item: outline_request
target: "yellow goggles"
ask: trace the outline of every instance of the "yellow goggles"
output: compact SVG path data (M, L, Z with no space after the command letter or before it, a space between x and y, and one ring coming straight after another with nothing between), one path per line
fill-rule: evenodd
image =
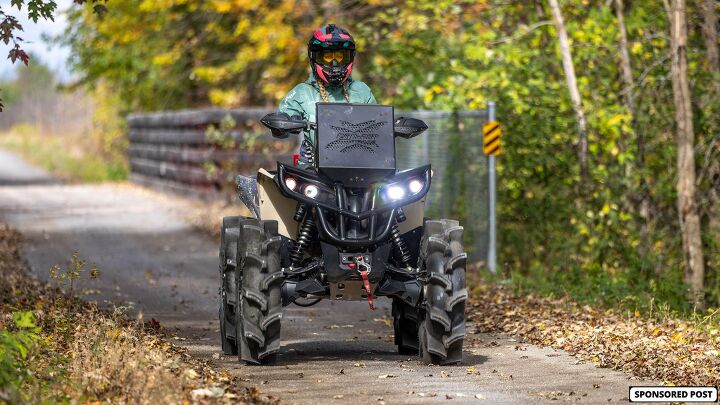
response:
M351 50L327 50L319 52L318 57L319 62L326 65L331 65L333 61L337 61L340 65L341 64L349 63L351 58Z

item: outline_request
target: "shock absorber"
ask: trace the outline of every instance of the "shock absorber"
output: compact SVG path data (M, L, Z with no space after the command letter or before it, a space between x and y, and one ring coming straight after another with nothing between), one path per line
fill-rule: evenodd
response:
M395 249L396 254L400 262L404 267L408 267L411 257L410 253L403 239L402 240L397 222L391 227L390 233L390 238Z
M309 143L304 139L302 140L300 154L308 164L312 166L314 163L314 151L310 143Z
M296 267L301 264L305 251L310 244L315 231L315 224L311 216L306 214L304 219L300 226L298 234L298 238L293 247L289 255L292 265Z

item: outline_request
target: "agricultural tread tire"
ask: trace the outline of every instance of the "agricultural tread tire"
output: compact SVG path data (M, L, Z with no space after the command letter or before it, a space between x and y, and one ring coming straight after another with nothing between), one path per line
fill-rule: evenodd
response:
M236 295L239 306L236 312L236 334L239 338L238 351L239 359L249 364L261 364L273 361L280 347L280 330L282 314L281 295L281 286L283 279L280 260L281 237L277 233L277 221L262 221L254 219L241 219L239 223L239 237L237 243L237 257L239 261L236 280L237 284Z
M425 291L424 304L418 329L420 352L423 362L441 365L456 364L462 361L462 350L465 333L465 305L468 295L465 285L465 268L467 257L463 247L463 229L456 220L426 220L421 244L420 259L421 268L425 270L428 276Z
M236 260L237 246L237 242L239 235L239 222L243 217L233 216L223 218L220 236L219 261L219 269L222 279L220 291L219 316L220 326L221 344L224 355L238 355L236 335L235 317L236 299L236 270L237 264Z

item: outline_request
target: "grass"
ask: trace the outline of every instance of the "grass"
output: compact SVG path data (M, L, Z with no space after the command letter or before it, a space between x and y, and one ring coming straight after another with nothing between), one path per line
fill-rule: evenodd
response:
M60 178L68 181L87 182L121 181L127 179L128 173L127 163L121 159L109 157L99 151L89 140L77 135L70 135L42 134L33 127L28 125L18 125L3 133L0 133L0 147L17 153L28 161L45 169Z
M0 225L0 403L136 403L140 404L221 403L278 403L275 399L263 397L256 388L241 389L237 378L224 371L218 371L205 362L193 359L182 350L167 342L154 326L127 318L120 310L104 311L69 294L75 281L87 277L98 277L97 270L89 266L75 254L65 267L54 267L50 273L55 285L38 281L27 273L20 252L20 235L10 228Z

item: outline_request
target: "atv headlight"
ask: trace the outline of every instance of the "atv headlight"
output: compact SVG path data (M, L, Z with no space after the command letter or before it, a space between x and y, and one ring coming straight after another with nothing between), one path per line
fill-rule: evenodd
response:
M386 189L385 193L388 198L395 201L400 200L405 197L406 193L404 187L398 184L393 184L388 186L384 189Z
M285 185L292 191L294 191L296 189L297 185L297 181L294 177L288 176L283 180L285 181Z
M408 187L409 191L413 194L416 194L423 190L424 185L424 183L421 179L417 178L412 178L408 183Z
M388 183L378 185L378 196L380 197L382 206L403 206L417 201L425 196L429 190L431 178L429 166L424 166L397 173L396 175L388 179Z
M307 184L304 188L303 192L305 196L315 199L318 195L319 191L318 187L312 184Z
M335 199L334 193L332 187L323 183L321 179L315 173L308 171L288 166L278 162L278 173L276 179L276 183L285 196L308 203L332 203Z

